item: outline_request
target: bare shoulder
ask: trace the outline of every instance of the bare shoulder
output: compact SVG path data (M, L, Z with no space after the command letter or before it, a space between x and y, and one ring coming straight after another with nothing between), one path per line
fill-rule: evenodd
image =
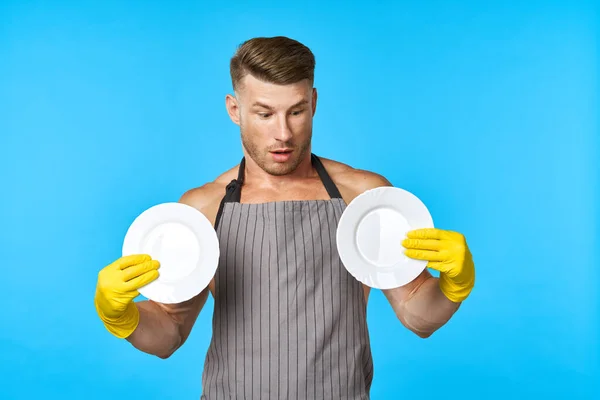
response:
M200 211L214 224L216 216L221 200L225 194L226 187L231 181L237 177L237 166L236 166L223 173L216 178L212 182L208 182L200 186L189 189L182 194L178 202L194 207Z
M216 201L219 197L223 195L226 185L223 185L216 182L208 182L201 186L190 189L183 193L179 200L180 203L186 204L201 210L209 206Z
M390 181L380 174L376 172L355 168L347 164L337 161L325 158L320 158L325 168L340 191L347 204L355 198L355 197L368 190L384 186L393 186Z

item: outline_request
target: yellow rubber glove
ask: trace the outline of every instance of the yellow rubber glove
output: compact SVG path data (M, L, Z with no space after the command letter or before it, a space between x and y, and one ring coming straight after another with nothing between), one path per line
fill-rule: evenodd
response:
M466 299L472 291L475 281L475 271L473 259L464 236L461 233L433 228L427 228L409 231L406 238L401 243L407 249L403 252L408 257L428 261L427 267L440 271L439 284L441 290L450 301L460 302Z
M94 301L97 313L108 331L119 338L126 338L136 329L139 322L139 312L133 300L139 294L138 289L155 280L159 275L157 270L160 265L158 261L152 260L149 255L140 254L122 257L105 267L99 272Z

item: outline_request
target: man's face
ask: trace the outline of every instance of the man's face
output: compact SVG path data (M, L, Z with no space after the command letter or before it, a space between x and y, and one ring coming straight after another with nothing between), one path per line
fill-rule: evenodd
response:
M233 121L240 126L242 143L248 155L266 172L273 175L284 175L294 171L310 150L312 131L312 122L316 107L317 92L307 80L287 85L279 85L263 82L250 75L245 75L235 98L228 95L226 101L229 114Z

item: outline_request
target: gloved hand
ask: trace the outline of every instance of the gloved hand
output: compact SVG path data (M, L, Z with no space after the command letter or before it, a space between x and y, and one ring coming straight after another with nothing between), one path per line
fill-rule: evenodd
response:
M157 270L160 265L158 261L152 260L149 255L141 254L121 257L99 271L94 301L97 313L109 332L119 338L124 338L130 335L136 328L139 322L139 311L132 300L139 295L138 289L155 280L159 275Z
M401 243L406 249L403 253L409 257L428 261L427 267L440 271L439 282L440 289L448 299L454 302L461 302L468 297L475 283L475 271L473 259L464 236L460 233L434 228L427 228L409 231L406 238Z

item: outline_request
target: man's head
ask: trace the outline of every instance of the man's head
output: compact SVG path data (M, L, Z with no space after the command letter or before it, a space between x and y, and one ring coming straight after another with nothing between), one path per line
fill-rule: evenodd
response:
M317 93L313 87L315 62L314 54L304 45L294 40L284 37L254 38L243 43L232 58L230 64L230 70L235 97L227 94L226 101L227 109L232 121L240 126L242 143L247 154L264 170L273 175L284 175L293 172L311 149L312 121L316 109ZM288 154L276 154L282 150L287 150Z

